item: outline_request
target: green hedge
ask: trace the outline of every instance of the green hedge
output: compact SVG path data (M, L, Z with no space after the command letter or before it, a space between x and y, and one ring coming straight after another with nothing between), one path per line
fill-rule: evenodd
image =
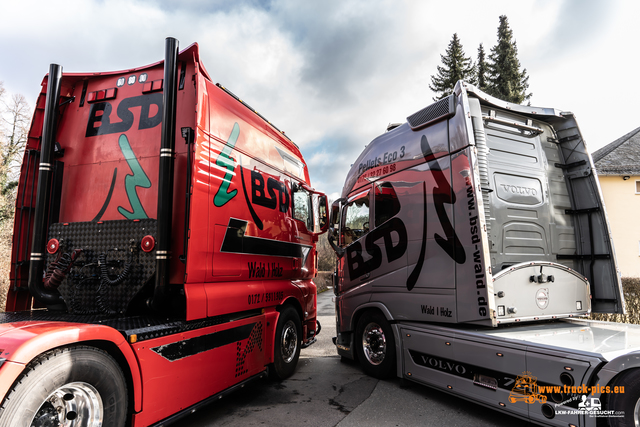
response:
M622 283L627 313L626 315L616 314L591 314L590 319L594 320L624 323L640 324L640 278L628 278L621 278Z

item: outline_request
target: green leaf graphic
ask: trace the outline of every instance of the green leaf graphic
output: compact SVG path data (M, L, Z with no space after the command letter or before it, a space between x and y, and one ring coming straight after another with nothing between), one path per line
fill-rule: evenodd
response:
M122 134L118 140L120 148L133 174L129 174L125 176L125 188L128 199L132 208L132 213L119 205L118 212L128 219L146 219L148 217L139 199L136 191L136 187L151 188L151 183L134 154L126 135Z
M214 205L217 207L222 207L237 194L237 190L235 189L230 192L228 191L230 183L233 177L234 167L234 162L230 156L233 149L237 141L240 131L238 123L234 123L234 126L225 146L216 160L216 165L227 169L229 172L226 172L221 184L214 198Z

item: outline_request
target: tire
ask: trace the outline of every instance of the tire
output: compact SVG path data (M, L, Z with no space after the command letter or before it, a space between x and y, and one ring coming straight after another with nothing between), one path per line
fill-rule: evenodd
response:
M393 333L387 320L380 312L370 311L363 314L359 320L356 329L356 335L354 339L358 360L365 373L376 378L381 379L390 378L395 374L396 368L396 362L395 341Z
M42 354L30 363L9 391L0 408L0 427L35 427L58 426L92 427L101 425L105 427L120 427L126 425L128 397L125 378L116 361L108 353L96 348L79 346L55 349Z
M302 327L300 318L296 310L292 306L287 306L281 312L278 320L274 342L274 362L271 366L271 371L272 377L278 380L283 380L289 377L294 373L299 357L301 349L302 333Z
M615 411L624 411L624 417L612 417L608 418L610 427L629 427L640 426L640 369L633 369L623 373L615 382L614 386L624 386L624 393L609 393L607 409Z

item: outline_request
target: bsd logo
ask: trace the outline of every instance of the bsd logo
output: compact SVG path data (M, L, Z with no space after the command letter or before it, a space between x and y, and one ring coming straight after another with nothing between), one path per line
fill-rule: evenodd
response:
M290 197L285 184L268 176L265 189L265 182L264 178L260 172L253 170L251 173L251 187L252 203L273 210L279 205L279 211L285 213L289 210Z
M382 252L379 246L374 243L381 238L383 238L387 260L390 263L400 258L405 254L407 247L407 232L403 221L396 217L388 221L368 234L364 240L365 250L372 258L365 262L362 253L363 249L360 241L355 242L347 248L346 253L348 267L350 279L353 280L370 272L380 267L382 263ZM394 247L391 234L395 231L399 237L399 241Z
M112 110L112 105L108 102L101 102L92 104L89 119L87 123L86 137L126 132L133 126L134 116L130 108L141 107L138 129L140 130L153 128L161 123L162 119L162 112L163 100L162 93L154 93L156 94L145 95L123 99L118 105L117 110L117 115L121 122L111 123L110 118ZM151 104L157 107L154 115L151 117Z

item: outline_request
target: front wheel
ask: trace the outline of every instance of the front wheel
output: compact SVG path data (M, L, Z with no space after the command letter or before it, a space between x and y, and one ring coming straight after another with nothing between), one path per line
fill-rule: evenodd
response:
M299 358L301 347L302 331L301 320L296 310L291 305L284 308L280 314L276 328L276 332L274 346L274 362L272 365L272 373L273 377L279 380L283 380L291 376L294 372Z
M382 379L391 377L394 373L396 369L396 363L395 340L390 325L384 316L378 312L365 312L359 320L356 329L355 345L358 359L365 373L376 378Z
M35 427L59 426L63 427L117 427L125 425L127 413L127 388L125 379L116 361L107 353L99 349L91 347L68 347L49 351L39 356L30 363L8 393L0 409L0 427L12 427L16 426Z
M608 398L608 410L619 411L623 412L623 417L612 417L608 419L610 427L640 427L640 369L634 369L622 374L616 381L614 385L619 387L624 387L624 392L618 393L611 393Z

